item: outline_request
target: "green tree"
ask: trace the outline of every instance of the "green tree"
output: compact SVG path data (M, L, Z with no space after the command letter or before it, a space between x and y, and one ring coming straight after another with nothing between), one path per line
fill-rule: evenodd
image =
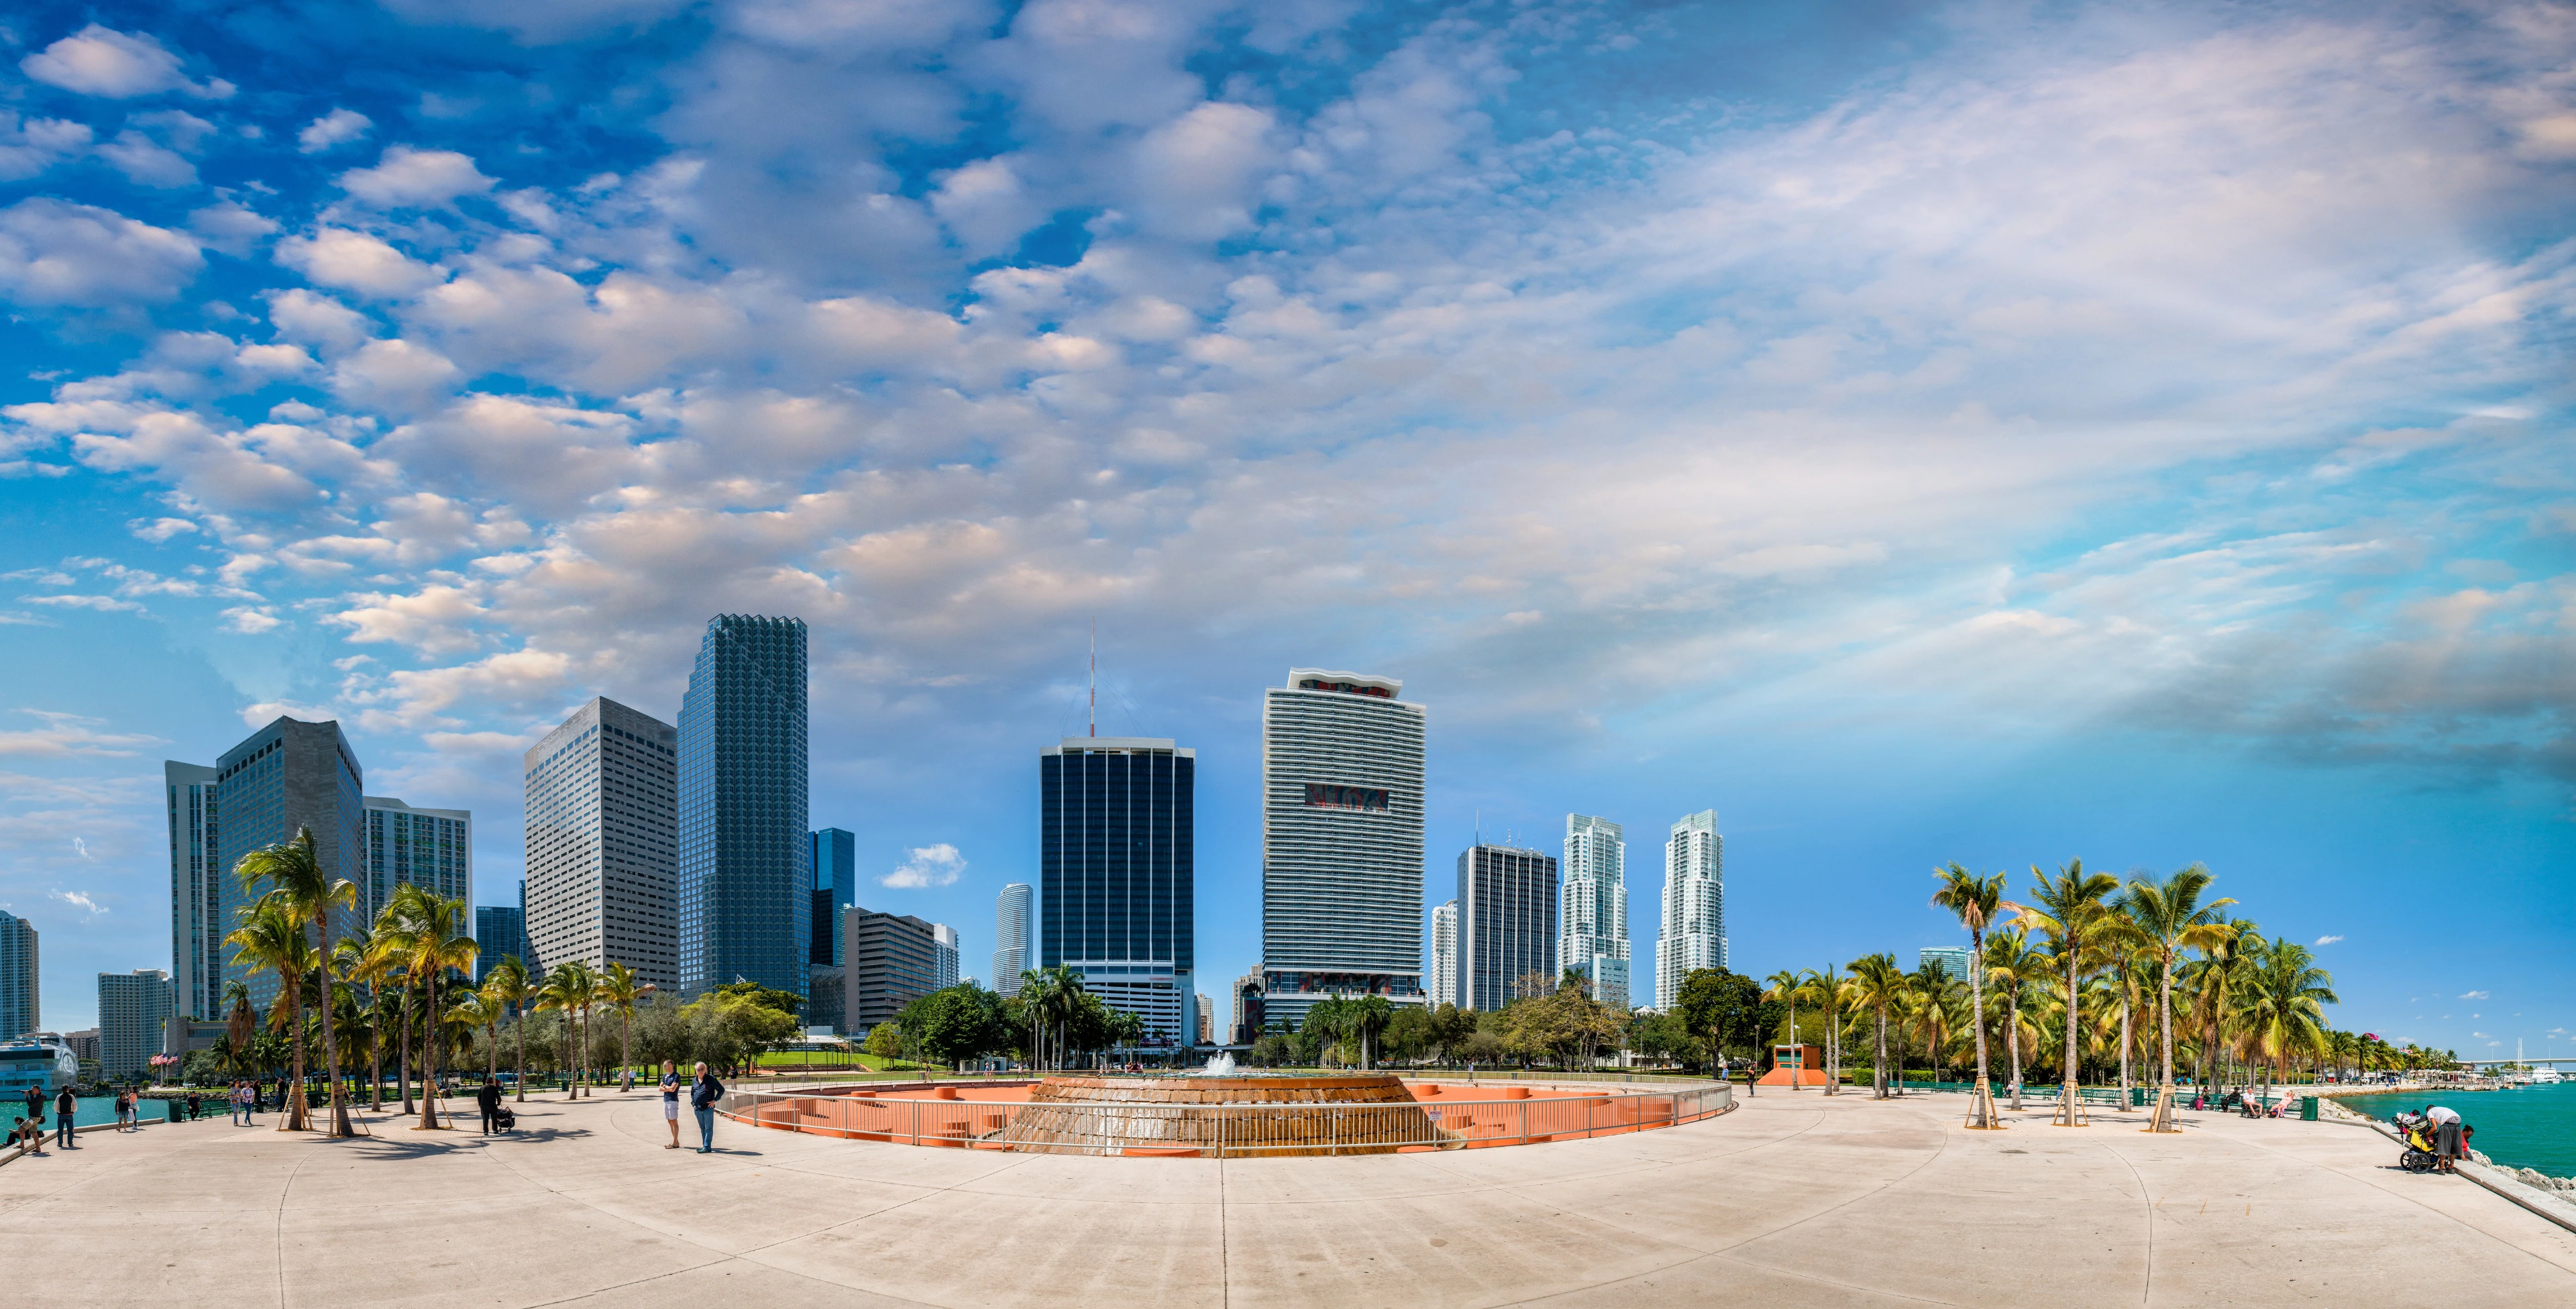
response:
M424 1015L429 1018L424 1035L423 1095L419 1127L426 1129L436 1128L438 1019L442 1014L439 997L440 982L448 974L469 969L480 951L476 942L462 931L462 901L437 896L412 883L398 887L391 901L403 946L406 970L423 994Z
M949 1066L998 1048L1007 1037L1000 997L971 982L933 992L907 1004L896 1025L934 1059Z
M2022 1090L2024 1071L2022 1001L2032 985L2043 977L2048 966L2046 958L2030 947L2026 931L2017 925L1996 931L1986 939L1981 975L1986 983L1999 987L2004 1002L2009 1081L2009 1107L2017 1113L2022 1107ZM2031 1047L2035 1053L2037 1034L2033 1030Z
M566 960L550 969L535 991L534 1001L538 1009L561 1013L564 1024L563 1066L566 1076L567 1100L578 1098L579 1076L582 1070L581 1053L587 1046L580 1036L578 1022L596 988L596 977L582 960Z
M1874 1098L1884 1098L1889 1094L1886 1074L1887 1050L1886 1036L1891 1012L1902 1007L1909 993L1910 984L1891 954L1878 951L1854 961L1850 966L1853 977L1853 998L1858 1007L1871 1013L1875 1021L1875 1044L1873 1062Z
M864 1053L882 1059L896 1059L901 1056L903 1048L903 1034L898 1023L889 1021L875 1024L864 1043Z
M2120 888L2117 879L2105 873L2087 873L2077 858L2052 875L2033 865L2034 904L1999 903L2049 935L2064 971L2066 1001L2062 1052L2061 1122L2072 1123L2077 1110L2078 1058L2077 1024L2081 973L2093 961L2086 949L2098 935L2117 930L2105 898Z
M320 865L311 829L300 827L291 841L250 851L237 861L233 871L245 893L255 893L263 884L271 888L301 929L310 924L319 934L312 958L318 964L333 957L332 919L335 910L354 906L358 887L351 881L333 876ZM325 1074L328 1082L331 1117L330 1136L347 1136L354 1133L341 1087L332 1004L318 1004ZM302 1119L300 1060L297 1074L300 1097L293 1116Z
M1349 1014L1350 1028L1360 1043L1360 1067L1364 1070L1374 1067L1375 1039L1394 1018L1395 1008L1385 995L1373 993L1357 997L1351 1002Z
M2118 905L2137 928L2156 974L2160 1041L2160 1086L2169 1093L2173 1083L2173 984L2183 951L2218 945L2235 935L2218 911L2236 902L2230 898L2202 899L2214 879L2205 866L2195 863L2159 881L2133 877Z
M2322 1054L2326 1047L2321 1005L2339 1002L2329 972L2315 965L2310 949L2291 941L2269 941L2259 947L2236 1009L2250 1056L2258 1056L2266 1075L2265 1088L2285 1080L2287 1060L2295 1053Z
M315 966L315 951L294 908L281 892L272 892L237 912L240 926L226 937L226 943L235 947L234 964L274 975L279 990L270 1010L271 1029L299 1034L302 1028L303 977ZM289 1097L289 1112L279 1130L307 1130L309 1126L302 1089L304 1081L303 1041L293 1040L288 1051L297 1093Z
M516 954L505 954L487 974L483 986L483 991L516 1016L512 1024L516 1047L514 1066L515 1087L514 1098L524 1102L527 1066L526 1045L527 1007L532 997L533 989L525 965Z
M2000 873L1980 877L1955 862L1933 872L1941 884L1930 903L1955 914L1971 935L1969 982L1976 1061L1976 1080L1968 1126L1982 1129L1997 1126L1991 1099L1983 990L1984 933L2000 915L2006 876Z
M724 997L746 999L778 1012L794 1017L803 1013L807 998L794 992L763 987L755 983L741 981L714 988L713 993Z
M597 993L599 1001L613 1008L620 1016L620 1079L622 1083L625 1070L633 1067L631 1034L632 1022L638 1002L655 988L640 980L631 967L621 962L611 961L601 973Z
M1695 969L1684 977L1674 1008L1689 1029L1707 1043L1711 1069L1721 1070L1727 1049L1750 1046L1761 1037L1764 1012L1761 987L1750 978L1722 968Z

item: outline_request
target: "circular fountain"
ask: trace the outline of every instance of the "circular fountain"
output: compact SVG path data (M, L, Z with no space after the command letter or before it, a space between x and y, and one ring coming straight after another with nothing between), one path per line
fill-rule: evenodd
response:
M1172 1077L1051 1076L1031 1088L1027 1107L1012 1116L1003 1139L1012 1146L1067 1152L1138 1155L1258 1154L1293 1155L1393 1153L1402 1148L1453 1145L1396 1076L1372 1073L1330 1076L1216 1075L1205 1071Z

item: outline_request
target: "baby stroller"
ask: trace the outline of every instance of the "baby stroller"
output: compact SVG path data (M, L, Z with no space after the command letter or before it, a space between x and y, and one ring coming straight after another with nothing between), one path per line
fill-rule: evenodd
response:
M499 1109L496 1121L499 1128L503 1131L514 1131L516 1124L515 1114L506 1105Z
M2418 1115L2399 1115L2397 1123L2406 1146L2401 1155L2400 1167L2410 1172L2423 1173L2434 1171L2439 1163L2432 1139L2432 1128L2430 1123Z

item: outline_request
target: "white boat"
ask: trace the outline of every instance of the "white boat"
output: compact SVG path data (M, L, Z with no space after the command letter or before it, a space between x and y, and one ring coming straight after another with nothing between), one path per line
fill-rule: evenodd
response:
M2535 1085L2549 1085L2562 1083L2566 1080L2559 1070L2549 1065L2532 1070L2528 1077L2529 1083Z
M78 1082L79 1058L57 1033L34 1033L0 1043L0 1108L21 1100L30 1085L46 1096Z

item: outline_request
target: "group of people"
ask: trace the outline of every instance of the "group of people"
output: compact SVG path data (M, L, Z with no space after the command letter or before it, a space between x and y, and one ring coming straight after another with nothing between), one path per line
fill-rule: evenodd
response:
M2393 1118L2400 1132L2411 1142L2421 1140L2435 1159L2433 1171L2447 1173L2456 1172L2456 1163L2469 1153L2474 1128L2464 1122L2460 1114L2446 1106L2428 1104L2422 1111L2415 1113L2400 1112Z
M37 1156L45 1152L47 1098L39 1087L30 1086L23 1091L24 1111L8 1135L9 1142ZM54 1145L64 1149L76 1148L78 1098L69 1086L61 1088L51 1099ZM140 1129L141 1094L131 1087L119 1090L114 1097L114 1129L120 1133Z

